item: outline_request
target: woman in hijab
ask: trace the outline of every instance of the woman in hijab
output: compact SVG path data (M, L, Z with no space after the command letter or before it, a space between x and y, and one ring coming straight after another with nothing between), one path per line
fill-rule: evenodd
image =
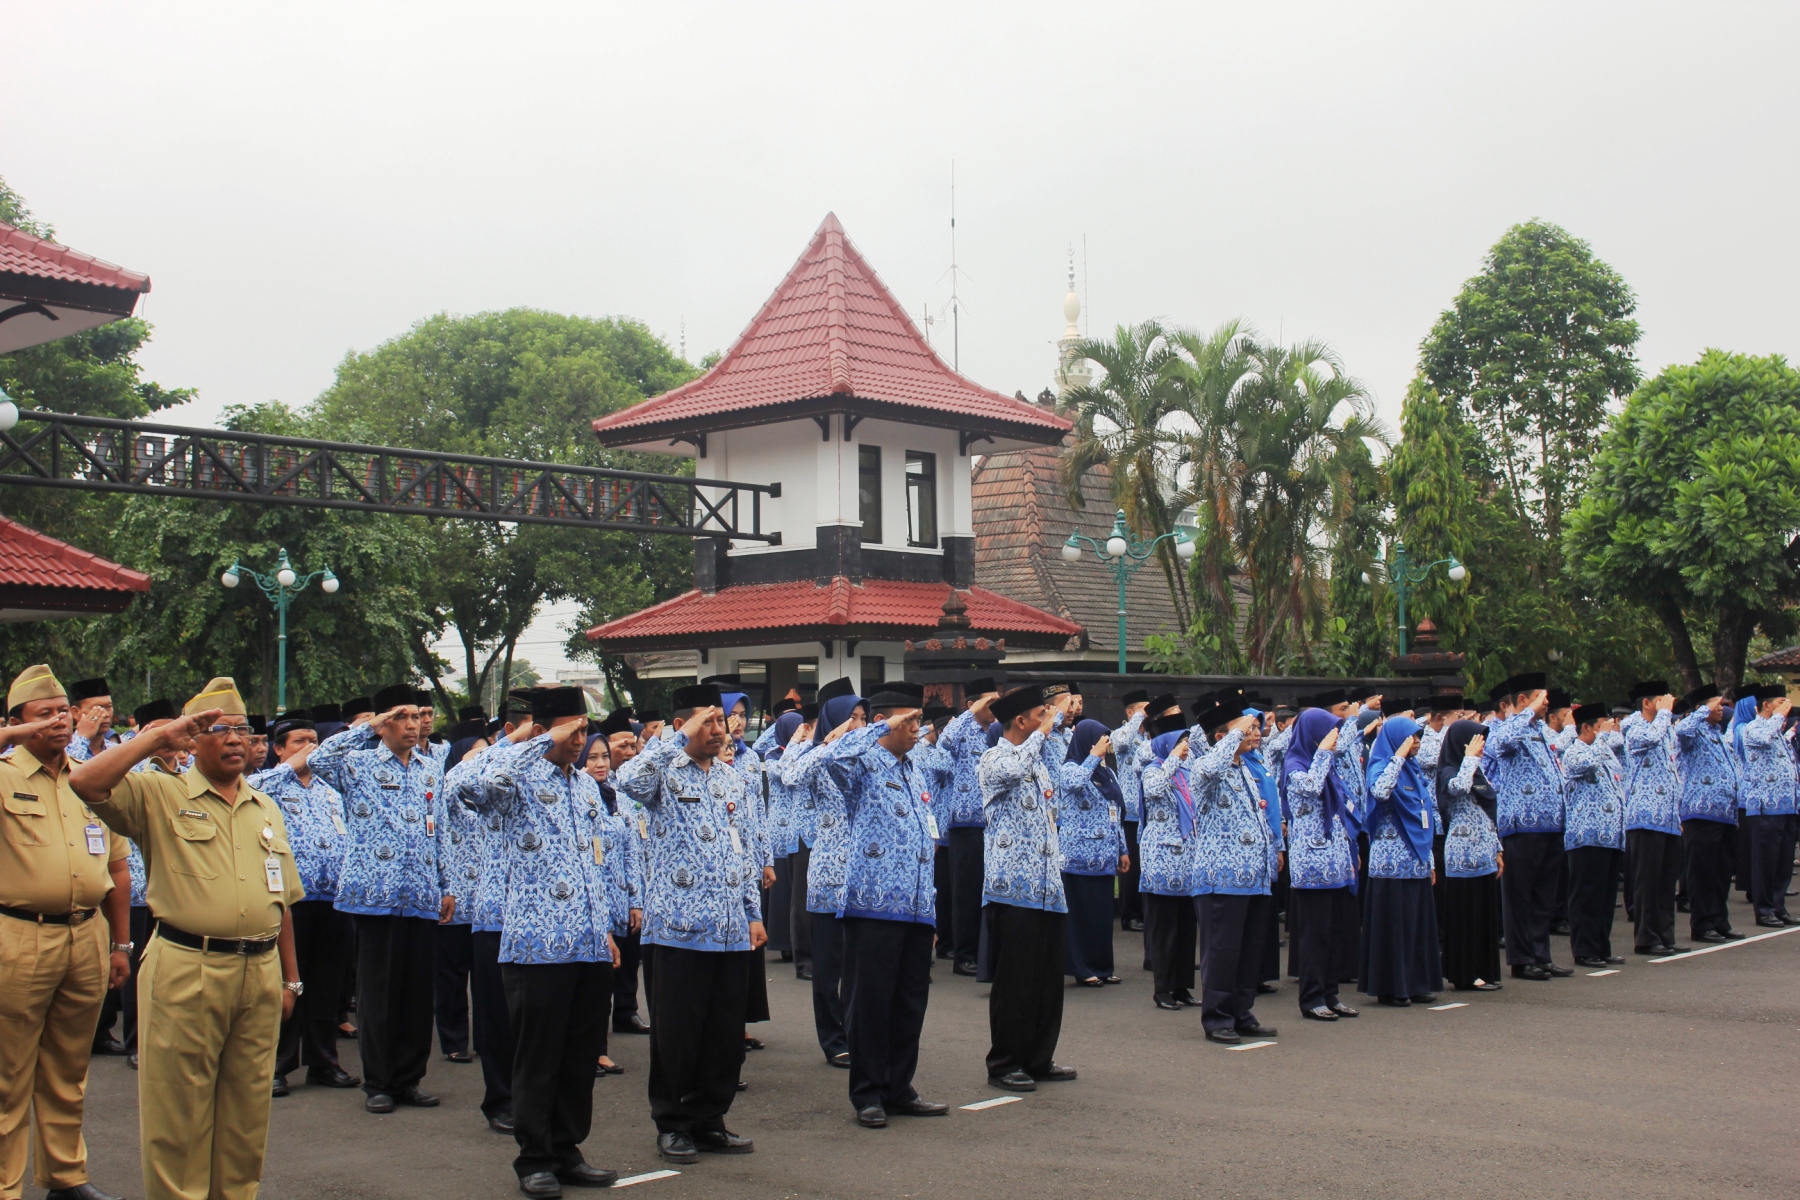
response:
M1104 763L1112 745L1107 727L1096 720L1082 720L1076 724L1059 777L1058 837L1063 854L1062 873L1068 907L1066 972L1081 986L1096 988L1121 982L1114 969L1111 927L1115 876L1129 869L1122 824L1124 797L1115 774Z
M1197 915L1194 903L1194 857L1199 842L1194 833L1192 793L1187 776L1186 716L1179 710L1148 722L1150 761L1142 773L1143 827L1138 841L1142 865L1139 887L1144 908L1146 965L1153 973L1153 1003L1166 1010L1202 1006L1192 991L1196 978Z
M1347 796L1334 768L1341 720L1322 708L1307 708L1299 714L1286 752L1280 784L1283 810L1288 814L1289 926L1303 1018L1326 1021L1359 1016L1359 1011L1338 999L1339 982L1354 975L1359 917L1355 896L1357 869Z
M784 963L797 961L797 940L805 944L804 962L810 963L810 928L796 928L795 909L804 915L804 906L794 904L795 856L802 852L803 829L792 790L782 780L777 766L805 720L798 708L783 712L757 742L765 768L764 777L768 791L767 824L772 854L775 859L776 883L769 891L769 907L764 916L770 945ZM799 864L802 881L806 870L803 862ZM809 925L801 916L800 926Z
M594 732L588 736L579 760L582 772L595 782L610 819L605 836L603 869L609 891L623 892L631 898L627 907L641 907L642 901L632 893L635 886L629 871L637 852L627 822L618 816L617 795L609 780L611 766L608 735ZM608 1056L607 1031L611 1024L611 1011L605 1011L601 1013L599 1054L595 1072L597 1077L625 1072ZM620 944L622 958L624 938L637 931L625 924L609 930ZM614 996L610 992L607 997L609 1009Z
M1270 762L1278 768L1288 740L1283 736L1281 746L1270 752L1266 741L1245 755L1242 762L1257 786L1257 795L1264 805L1264 812L1272 837L1278 845L1285 846L1279 784ZM1281 975L1280 934L1278 923L1272 920L1265 923L1266 932L1262 953L1263 964L1259 991L1264 994L1277 992ZM1272 889L1278 914L1285 903L1286 883L1285 855L1282 857L1282 869ZM1244 715L1256 717L1266 730L1275 724L1262 710L1252 707L1244 709ZM1275 754L1273 759L1266 757L1267 752Z
M1434 787L1414 761L1421 727L1409 717L1395 716L1384 722L1371 751L1366 778L1372 810L1368 815L1369 858L1358 990L1394 1008L1435 1001L1442 986L1441 954L1434 896L1433 831L1436 823Z
M1500 874L1504 864L1494 821L1498 797L1479 768L1487 727L1467 719L1452 723L1444 737L1437 770L1436 797L1446 835L1444 844L1445 904L1443 971L1456 990L1499 990L1501 918Z

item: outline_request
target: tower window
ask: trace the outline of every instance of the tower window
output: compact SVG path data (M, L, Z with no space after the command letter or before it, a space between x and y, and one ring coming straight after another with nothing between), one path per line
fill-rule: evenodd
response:
M909 545L916 547L936 547L938 543L936 501L935 457L933 453L908 450L906 454L906 496L907 500Z
M862 540L864 544L880 544L882 540L882 502L881 447L862 445L859 449L859 513L862 525Z

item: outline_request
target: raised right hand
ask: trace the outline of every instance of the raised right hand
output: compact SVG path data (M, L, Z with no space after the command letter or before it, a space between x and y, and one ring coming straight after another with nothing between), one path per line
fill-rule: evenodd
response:
M1338 742L1339 731L1341 727L1334 727L1320 743L1320 749L1335 752Z
M1477 734L1469 742L1465 751L1465 756L1480 757L1485 745L1485 735Z
M1672 710L1675 698L1671 695L1666 694L1656 698L1653 704L1654 710L1659 712Z
M217 708L184 716L159 727L146 735L156 740L154 744L160 748L186 749L190 741L207 730L224 715L222 709Z

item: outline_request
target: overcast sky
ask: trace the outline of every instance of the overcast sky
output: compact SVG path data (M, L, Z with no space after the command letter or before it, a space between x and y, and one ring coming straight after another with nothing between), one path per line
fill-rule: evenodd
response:
M1796 355L1798 5L1418 5L835 4L129 5L0 1L0 173L70 245L151 275L149 373L162 384L200 389L184 420L208 424L225 404L312 399L347 351L371 348L429 314L524 307L637 318L694 357L727 346L778 282L825 213L832 210L908 310L942 312L950 295L950 176L956 164L962 370L983 385L1033 394L1050 381L1071 243L1085 257L1091 333L1153 316L1203 328L1239 316L1270 335L1328 340L1394 423L1421 337L1508 225L1539 216L1583 236L1637 291L1645 369L1691 359L1707 346Z

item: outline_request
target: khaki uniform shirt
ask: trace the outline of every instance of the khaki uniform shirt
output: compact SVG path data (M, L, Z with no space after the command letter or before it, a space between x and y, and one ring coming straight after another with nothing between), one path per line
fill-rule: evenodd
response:
M277 935L283 920L283 908L305 898L278 803L240 780L235 806L225 801L197 768L179 776L156 770L128 773L107 799L92 806L106 823L138 844L148 871L146 898L153 916L191 934L211 937L260 939ZM271 891L268 863L272 858L279 871L277 886Z
M19 747L0 761L0 905L53 916L97 908L113 886L107 863L128 857L129 846L124 839L101 828L95 843L102 851L91 852L87 826L98 823L95 814L70 787L67 760L55 776L25 748Z

